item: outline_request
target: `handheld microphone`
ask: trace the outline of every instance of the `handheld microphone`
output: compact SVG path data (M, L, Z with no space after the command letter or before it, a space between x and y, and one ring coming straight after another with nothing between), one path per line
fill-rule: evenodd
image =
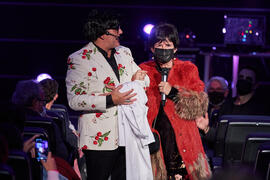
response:
M119 36L113 34L107 31L106 30L106 35L108 35L112 36L116 38L116 40L119 40Z
M171 69L167 68L162 68L161 71L161 81L166 82L167 82L169 70ZM165 106L166 98L166 94L165 93L161 93L161 97L162 105Z

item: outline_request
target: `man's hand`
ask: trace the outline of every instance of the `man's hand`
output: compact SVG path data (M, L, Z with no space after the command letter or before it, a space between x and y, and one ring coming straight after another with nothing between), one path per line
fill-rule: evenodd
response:
M136 80L144 80L145 77L147 73L147 71L141 70L137 70L134 75L133 75L131 80L133 81Z
M119 86L113 89L112 90L111 94L113 102L116 105L121 105L119 104L127 105L132 104L135 100L136 102L136 98L132 99L131 98L137 95L135 94L137 93L132 93L133 91L133 89L122 93L119 91L122 87L124 85L119 85Z
M163 82L163 81L159 83L158 88L159 86L159 91L167 95L169 94L172 88L172 86L167 82Z
M197 127L202 130L203 130L205 134L209 131L209 122L208 113L206 113L204 118L203 116L199 117L198 117L195 119Z

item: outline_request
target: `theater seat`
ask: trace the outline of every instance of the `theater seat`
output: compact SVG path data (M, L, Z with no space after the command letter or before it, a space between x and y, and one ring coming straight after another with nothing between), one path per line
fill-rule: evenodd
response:
M47 131L43 128L35 127L25 126L24 129L23 133L24 139L25 140L26 140L34 136L35 135L39 135L39 137L41 137L43 139L49 140L49 136Z
M263 132L265 133L270 132L270 116L262 116L242 115L227 115L221 117L218 128L217 132L215 150L215 156L223 158L223 165L235 166L239 166L241 163L241 157L246 138L248 134L259 132Z
M244 148L241 159L242 164L246 164L245 165L254 167L254 166L256 159L258 149L260 145L266 142L270 142L270 133L251 133L253 134L249 134L246 139Z
M39 117L35 116L27 116L27 120L25 122L25 126L38 128L42 128L45 129L48 135L49 143L49 147L50 151L55 152L56 150L56 145L55 132L52 120L48 118Z
M9 166L5 164L0 164L0 179L3 180L13 180L17 179L15 178L15 174L12 168Z
M254 172L260 175L264 178L262 179L266 179L267 176L267 174L269 179L269 171L270 153L270 143L268 142L266 143L264 143L259 146L255 163L254 168Z
M13 169L16 177L16 180L32 180L32 171L29 157L27 155L25 152L17 150L13 150L9 152L7 164Z

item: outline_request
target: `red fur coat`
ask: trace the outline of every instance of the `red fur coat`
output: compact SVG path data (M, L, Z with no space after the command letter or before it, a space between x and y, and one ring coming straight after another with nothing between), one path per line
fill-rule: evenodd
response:
M164 110L169 119L175 134L178 150L185 164L187 171L189 175L190 179L208 179L211 174L210 170L205 154L202 144L198 129L194 120L187 120L179 117L179 112L176 112L176 103L169 99L168 98L165 107L164 105ZM191 62L175 59L174 64L172 68L169 73L168 80L170 85L178 89L184 88L190 90L198 92L202 92L204 89L204 83L200 80L197 67L193 64ZM161 98L159 90L158 85L161 81L161 74L157 71L155 61L148 61L140 65L141 69L146 70L148 75L150 79L150 86L148 87L146 92L148 97L148 101L147 106L149 107L148 114L148 119L150 126L151 126L155 118L158 114Z

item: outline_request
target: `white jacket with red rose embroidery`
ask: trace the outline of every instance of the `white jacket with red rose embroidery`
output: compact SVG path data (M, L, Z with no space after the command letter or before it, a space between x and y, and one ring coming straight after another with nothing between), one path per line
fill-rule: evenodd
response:
M107 61L92 42L91 42L83 48L69 56L68 61L68 67L66 79L67 95L69 106L74 110L82 112L78 122L79 143L79 148L95 150L115 150L118 146L118 127L117 106L106 109L106 97L100 95L109 91L105 86L107 84L118 86L120 84L131 81L132 76L136 71L140 69L135 63L130 51L128 48L121 46L117 47L114 56L118 67L120 78L120 83L118 80L113 70ZM144 86L148 86L149 82L149 78L146 76Z

